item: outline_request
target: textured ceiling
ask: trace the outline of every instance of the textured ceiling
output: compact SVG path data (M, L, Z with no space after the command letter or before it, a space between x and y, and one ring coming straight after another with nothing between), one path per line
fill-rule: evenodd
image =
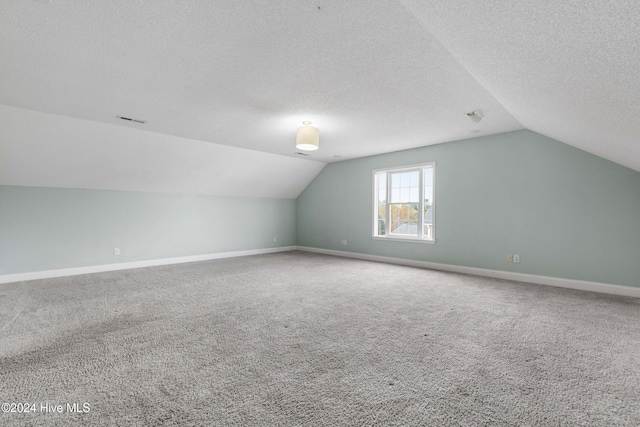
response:
M166 193L251 197L296 198L324 167L325 163L199 141L84 120L0 105L0 184L6 185L135 191Z
M314 160L328 162L526 128L544 134L640 171L640 53L639 48L640 6L630 1L474 1L373 0L364 2L287 0L253 1L94 0L89 2L62 0L3 0L0 9L0 104L104 123L142 135L143 143L126 132L130 148L155 156L169 156L151 164L111 156L112 167L127 171L117 188L156 191L151 183L133 172L136 166L161 177L160 165L169 164L176 154L207 141L230 160L215 162L219 176L232 176L238 159L244 158L248 168L270 162L272 172L282 166L281 156L297 165L284 172L283 193L293 198L307 178L321 169ZM304 159L294 153L295 128L310 119L321 131L320 149ZM116 186L86 171L68 179L70 186L105 188ZM104 131L109 137L96 138L96 150L107 154L112 146L122 151L119 131ZM29 142L34 153L43 145L62 144L64 133L49 141L44 135ZM75 167L78 160L69 154L55 156L60 171ZM481 123L473 123L464 114L478 108L486 114ZM23 126L36 126L50 118L25 116ZM242 148L283 155L271 157L250 156ZM19 151L14 140L3 143L5 152ZM148 121L144 124L122 122L116 115ZM64 122L85 132L94 125ZM194 176L211 179L203 164ZM155 139L168 147L153 155ZM182 174L191 174L188 163L181 163ZM0 184L17 181L5 173ZM218 194L215 185L204 193ZM177 137L164 140L161 134Z
M402 0L403 4L420 20L425 31L433 34L467 71L527 128L592 153L640 171L640 4L637 0L623 1L601 0L564 0L560 1L534 0L521 1L489 0L481 2L469 0L426 1L420 0Z
M116 124L118 115L149 121L139 127L161 133L280 154L294 156L295 129L308 119L321 130L321 149L311 154L314 160L333 161L391 151L523 128L442 46L400 3L386 1L348 2L336 0L320 1L197 1L119 0L65 1L3 0L0 21L2 72L0 79L0 103L25 108ZM475 109L485 110L486 119L474 125L464 114Z

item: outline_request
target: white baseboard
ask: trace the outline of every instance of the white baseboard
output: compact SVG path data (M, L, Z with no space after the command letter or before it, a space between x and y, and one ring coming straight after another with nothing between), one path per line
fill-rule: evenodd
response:
M640 288L595 282L560 278L512 272L454 265L389 257L342 251L322 249L310 247L297 246L296 249L302 251L381 262L438 270L459 273L495 278L566 288L595 292L640 298Z
M437 270L502 279L581 290L640 298L640 288L603 283L528 274L446 264L358 253L301 246L288 246L284 247L228 252L170 258L101 265L1 275L0 276L0 284L24 281L129 269L193 262L236 257L289 251L296 250L373 261Z
M41 271L21 273L4 275L0 275L0 284L24 281L77 275L121 270L148 267L201 261L263 254L281 252L295 250L295 246L238 251L199 255L139 261L120 263L61 269Z

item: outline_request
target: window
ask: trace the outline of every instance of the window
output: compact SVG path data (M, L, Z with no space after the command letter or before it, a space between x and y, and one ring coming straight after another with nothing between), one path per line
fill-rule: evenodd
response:
M435 242L434 201L435 163L427 163L420 165L374 171L374 187L373 238L430 242Z

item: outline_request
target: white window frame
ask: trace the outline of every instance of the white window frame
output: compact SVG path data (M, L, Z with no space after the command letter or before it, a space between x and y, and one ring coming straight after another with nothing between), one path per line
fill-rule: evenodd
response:
M420 164L397 167L385 168L376 169L372 171L373 193L372 202L373 221L372 226L372 238L377 240L400 241L419 243L435 243L436 223L435 215L436 213L435 207L436 179L436 165L434 161ZM390 232L390 212L389 205L391 186L391 173L407 171L419 170L420 194L420 201L418 227L418 236L393 236ZM425 235L423 231L424 225L424 169L431 168L433 172L433 200L431 201L432 217L432 234L431 238L421 237ZM378 183L375 176L380 173L387 173L387 181L386 185L387 193L386 198L387 202L386 217L385 222L387 231L386 235L378 235Z

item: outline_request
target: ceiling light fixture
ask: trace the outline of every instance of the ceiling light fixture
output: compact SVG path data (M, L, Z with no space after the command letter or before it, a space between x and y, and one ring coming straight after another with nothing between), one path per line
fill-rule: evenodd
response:
M314 127L308 126L312 123L309 121L304 121L303 124L304 126L298 128L296 136L296 148L300 150L309 151L313 151L319 149L319 129Z
M475 110L466 114L474 123L477 123L481 121L484 116L484 114L479 110Z

